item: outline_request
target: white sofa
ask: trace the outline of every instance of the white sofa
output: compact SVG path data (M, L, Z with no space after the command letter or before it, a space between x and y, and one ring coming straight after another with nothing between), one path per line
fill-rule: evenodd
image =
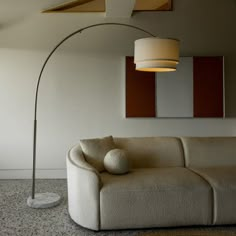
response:
M95 168L86 162L79 143L69 151L67 159L68 195L69 214L76 223L84 227L94 230L125 229L136 228L206 225L236 224L236 138L232 137L199 138L189 137L182 138L168 137L147 137L143 138L114 138L116 147L126 150L133 166L131 171L124 175L113 175L106 172L99 173Z

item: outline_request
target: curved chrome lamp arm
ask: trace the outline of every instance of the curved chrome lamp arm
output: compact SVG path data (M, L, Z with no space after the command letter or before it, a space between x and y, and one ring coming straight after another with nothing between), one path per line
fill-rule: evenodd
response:
M38 78L35 96L34 115L34 119L33 148L33 165L32 184L32 192L31 199L34 200L35 198L35 181L36 161L36 147L37 127L37 111L38 99L39 85L41 80L42 74L48 62L51 57L61 44L63 44L65 41L78 33L80 33L85 30L91 28L100 26L109 25L123 26L133 28L143 32L149 35L149 36L156 37L153 34L143 29L132 25L120 23L102 23L98 24L94 24L80 29L72 33L67 36L56 45L49 54L46 59L42 67ZM41 207L36 207L39 208Z

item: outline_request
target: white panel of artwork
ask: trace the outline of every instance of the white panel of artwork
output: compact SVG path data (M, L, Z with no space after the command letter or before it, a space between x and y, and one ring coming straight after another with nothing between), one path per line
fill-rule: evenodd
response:
M179 63L175 72L161 73L156 73L156 113L157 117L193 117L193 57L181 57Z

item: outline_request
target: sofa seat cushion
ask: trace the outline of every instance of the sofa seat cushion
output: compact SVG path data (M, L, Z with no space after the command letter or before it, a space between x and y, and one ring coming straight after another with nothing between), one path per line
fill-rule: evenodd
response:
M115 229L136 228L166 226L197 225L206 225L211 224L212 218L212 193L211 188L205 180L193 172L185 168L179 167L172 167L168 168L142 168L132 169L130 173L121 176L111 175L105 172L101 173L101 177L103 185L100 192L100 201L101 229Z
M211 187L212 185L214 200L214 211L213 213L214 217L213 224L236 224L236 213L235 215L236 209L236 167L218 167L216 168L194 168L192 169L210 183Z

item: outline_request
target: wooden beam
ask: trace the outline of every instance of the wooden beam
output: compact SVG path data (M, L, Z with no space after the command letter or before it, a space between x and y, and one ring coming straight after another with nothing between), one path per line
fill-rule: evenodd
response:
M112 18L119 17L128 18L132 16L133 11L135 4L135 0L106 0L106 17L110 17Z

